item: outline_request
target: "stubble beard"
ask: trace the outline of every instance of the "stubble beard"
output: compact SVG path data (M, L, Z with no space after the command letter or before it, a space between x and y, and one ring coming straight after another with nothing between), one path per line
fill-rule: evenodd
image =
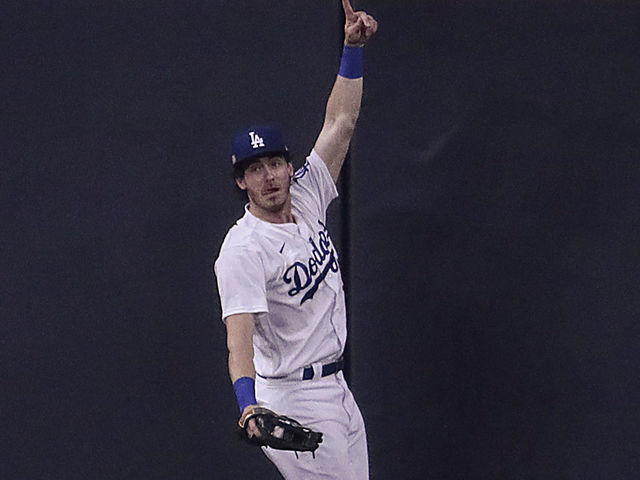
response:
M261 210L268 212L272 214L277 214L282 212L286 206L290 195L289 190L289 186L286 186L283 191L279 191L273 198L264 198L261 194L256 197L250 196L251 203Z

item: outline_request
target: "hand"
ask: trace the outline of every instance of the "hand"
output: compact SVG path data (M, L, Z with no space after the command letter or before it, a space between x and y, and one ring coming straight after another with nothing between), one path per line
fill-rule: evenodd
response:
M377 21L370 15L362 11L354 12L349 0L341 0L345 14L345 45L354 46L363 46L377 30L378 26Z
M240 427L246 430L249 439L261 437L261 433L255 423L255 418L250 418L247 422L247 417L253 414L257 406L258 405L248 405L244 410L238 422Z

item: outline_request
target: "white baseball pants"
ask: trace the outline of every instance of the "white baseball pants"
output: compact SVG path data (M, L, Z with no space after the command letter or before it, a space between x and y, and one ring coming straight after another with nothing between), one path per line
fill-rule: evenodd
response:
M369 480L367 441L364 420L341 371L326 377L308 380L290 379L267 379L256 377L256 397L259 404L278 413L295 419L303 425L323 433L323 441L313 456L311 452L298 452L297 457L294 452L262 448L266 455L276 466L286 480Z

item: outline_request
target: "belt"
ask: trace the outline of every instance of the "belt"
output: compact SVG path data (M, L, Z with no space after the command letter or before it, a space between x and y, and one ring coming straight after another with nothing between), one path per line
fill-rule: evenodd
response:
M321 377L325 377L343 370L344 366L344 360L343 357L334 362L322 366ZM315 374L313 366L307 366L302 371L302 380L310 380L314 378ZM286 379L291 380L300 380L299 376L296 378L296 373L290 375L277 377L266 377L257 373L256 374L257 376L269 380L282 380ZM297 375L301 375L298 369Z
M335 362L328 364L322 366L321 377L325 377L332 374L336 373L340 371L344 368L344 360L341 356L341 358ZM304 367L302 380L308 380L313 379L314 375L314 368L310 367Z

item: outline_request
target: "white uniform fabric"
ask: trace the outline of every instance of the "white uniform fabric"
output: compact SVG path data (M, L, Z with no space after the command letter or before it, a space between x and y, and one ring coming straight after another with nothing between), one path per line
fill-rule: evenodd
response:
M328 363L340 358L346 339L346 314L342 279L339 272L338 257L326 228L326 210L329 204L338 194L334 183L324 163L313 150L303 167L296 172L295 181L291 187L292 209L296 224L274 224L258 219L247 209L244 216L230 229L223 243L215 267L221 301L223 319L236 313L255 313L257 318L256 327L254 364L258 374L264 377L280 377L289 375L306 366L319 362Z
M256 398L260 404L278 413L295 418L303 424L323 432L323 441L314 458L311 454L265 449L267 455L287 479L368 479L368 461L365 428L360 412L341 372L321 378L321 365L336 361L342 355L346 339L346 316L345 301L337 254L326 227L326 211L331 201L339 195L325 163L313 150L302 167L295 173L295 182L291 185L292 211L296 224L274 224L258 219L247 208L244 215L229 231L222 245L215 267L222 308L223 321L230 315L241 313L254 313L256 317L256 332L254 336L254 363L256 371ZM313 365L315 373L313 380L302 380L302 370Z
M294 418L306 426L323 433L323 441L315 452L315 456L309 452L299 453L263 448L266 455L277 467L286 480L369 480L369 470L366 434L363 418L354 398L345 381L342 372L324 377L314 376L313 380L280 380L256 379L256 394L259 403L272 410Z

